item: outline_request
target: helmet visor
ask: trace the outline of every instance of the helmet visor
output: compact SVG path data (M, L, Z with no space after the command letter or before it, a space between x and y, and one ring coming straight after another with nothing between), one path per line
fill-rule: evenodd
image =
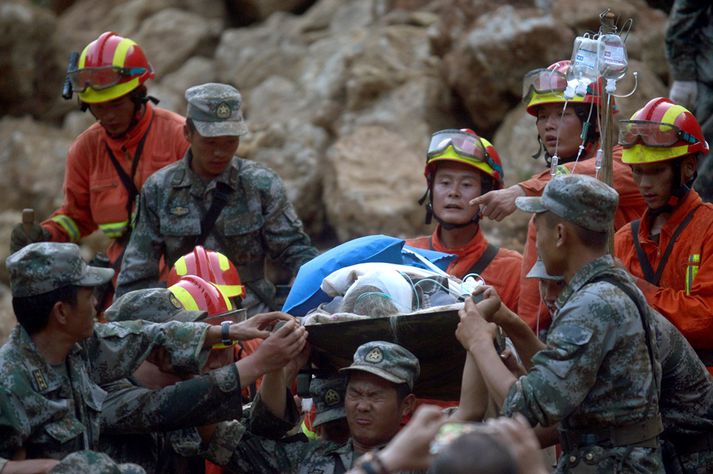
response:
M562 72L545 69L537 69L527 73L523 80L523 91L522 96L523 102L528 103L531 98L533 93L538 93L540 94L558 92L564 92L567 85L566 77Z
M95 68L84 68L75 70L68 73L69 78L71 82L73 91L78 92L83 92L89 87L97 91L104 90L116 85L124 79L140 75L146 73L146 68L139 67L129 68L123 68L111 66L104 66Z
M432 135L429 145L427 155L429 159L434 157L442 153L450 146L459 154L465 156L481 161L487 161L487 153L482 143L478 137L456 129L450 129L437 132Z
M698 143L697 139L689 134L684 132L674 125L665 123L648 121L640 121L633 120L629 121L620 121L619 144L625 147L630 147L640 142L649 147L670 147L682 140L691 143Z

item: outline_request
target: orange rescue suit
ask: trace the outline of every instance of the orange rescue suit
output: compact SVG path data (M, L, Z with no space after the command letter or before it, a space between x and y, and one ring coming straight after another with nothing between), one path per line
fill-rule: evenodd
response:
M70 148L67 158L64 185L64 202L61 208L54 212L42 225L51 233L53 242L75 242L99 228L112 239L120 237L130 224L127 209L128 194L106 150L107 144L127 175L131 177L131 168L136 149L143 136L148 132L134 178L135 187L139 190L150 175L165 166L182 158L189 146L183 132L185 119L179 115L147 103L145 112L137 124L124 136L119 139L111 138L99 123L93 124L76 139ZM123 249L115 239L106 252L112 263L120 256Z
M675 325L699 354L707 353L706 362L709 372L713 372L713 204L703 203L698 193L692 189L676 208L662 228L658 243L650 238L651 218L648 209L643 215L638 234L640 245L655 272L675 230L690 212L697 207L692 219L679 235L664 266L658 286L645 281L641 265L635 248L630 224L619 230L615 237L615 254L636 279L648 302Z

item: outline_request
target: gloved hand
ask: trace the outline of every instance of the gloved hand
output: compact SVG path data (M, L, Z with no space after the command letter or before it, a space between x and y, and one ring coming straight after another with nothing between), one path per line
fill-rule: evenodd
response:
M51 235L49 231L37 223L32 223L30 231L26 234L24 225L21 223L13 227L11 235L11 240L10 249L12 254L30 243L47 241L51 241Z
M672 101L685 107L692 112L695 112L695 107L698 91L697 81L674 81L670 90L669 97Z

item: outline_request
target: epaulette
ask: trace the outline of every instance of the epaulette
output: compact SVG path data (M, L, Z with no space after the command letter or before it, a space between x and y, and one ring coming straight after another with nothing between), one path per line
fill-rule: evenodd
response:
M185 169L181 168L180 168L175 171L175 172L172 179L171 184L175 187L179 186L182 182L185 176Z

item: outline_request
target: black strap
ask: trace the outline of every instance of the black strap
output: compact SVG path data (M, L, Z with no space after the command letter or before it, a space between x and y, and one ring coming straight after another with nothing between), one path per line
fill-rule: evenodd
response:
M466 273L465 275L472 274L470 273L481 274L485 270L495 257L499 250L499 247L489 243L485 251L481 256L474 264Z
M690 211L675 230L660 260L655 273L654 272L650 262L642 248L639 239L640 220L636 220L632 222L632 235L637 255L645 280L657 286L658 286L664 269L668 259L673 249L673 246L684 229L689 224L700 205Z
M333 473L336 474L344 474L347 470L341 458L340 454L337 451L336 453L332 453L332 455L334 459L334 468ZM355 454L354 452L353 455Z
M473 273L480 274L483 272L496 256L499 250L499 247L489 243L485 251L481 256L465 274L466 275ZM429 250L435 250L433 246L432 235L429 238Z
M195 245L203 245L208 236L212 230L218 217L227 203L233 190L229 185L217 180L215 189L213 193L211 205L201 223L201 234L197 239Z
M151 129L153 122L153 117L152 117L147 129L137 146L135 154L132 160L131 169L131 175L127 174L116 158L108 144L104 142L105 147L111 161L120 179L128 194L126 209L127 209L127 230L124 235L129 234L131 223L134 203L139 192L134 182L135 175L137 171L139 161L143 151L144 146Z
M645 340L652 370L652 374L656 388L657 393L659 393L658 380L654 362L652 342L650 338L649 329L653 324L653 322L649 320L647 325L647 314L645 304L639 298L635 291L611 275L602 275L590 280L590 283L601 281L607 282L615 286L625 293L634 303L636 305L644 332Z

